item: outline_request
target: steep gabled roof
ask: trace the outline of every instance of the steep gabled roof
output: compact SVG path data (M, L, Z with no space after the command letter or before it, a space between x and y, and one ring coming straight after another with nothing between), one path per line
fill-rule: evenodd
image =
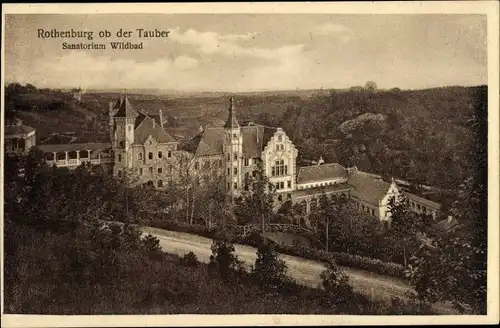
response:
M355 188L351 193L352 196L359 199L372 204L378 206L379 202L387 193L390 187L390 183L386 182L381 179L367 173L359 171L356 171L349 173L347 183Z
M207 128L199 133L183 145L183 149L198 156L223 155L223 150L224 138L225 130L221 128Z
M168 134L160 125L155 122L155 120L148 116L146 116L135 130L134 140L134 144L138 144L142 145L147 140L150 135L159 143L169 143L176 142L175 138Z
M243 158L251 158L260 157L263 150L269 141L277 130L276 128L259 125L254 125L250 126L246 126L241 128L242 137L243 141Z
M139 114L132 106L126 96L125 96L120 97L120 98L114 108L118 108L117 112L115 113L114 117L136 118Z
M344 167L337 163L331 163L329 164L317 165L302 167L299 170L297 180L298 184L313 182L331 180L339 178L347 178L347 171Z

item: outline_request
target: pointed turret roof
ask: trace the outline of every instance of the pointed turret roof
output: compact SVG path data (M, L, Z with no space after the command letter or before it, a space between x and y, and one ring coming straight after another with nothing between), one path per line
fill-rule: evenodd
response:
M224 128L236 128L241 126L239 125L234 112L234 97L231 97L230 100L230 105L228 111L229 111L229 115L227 120L224 126Z
M127 96L121 96L114 108L118 108L117 112L115 113L114 117L119 117L134 118L140 115L139 114L134 108L133 108L128 99Z

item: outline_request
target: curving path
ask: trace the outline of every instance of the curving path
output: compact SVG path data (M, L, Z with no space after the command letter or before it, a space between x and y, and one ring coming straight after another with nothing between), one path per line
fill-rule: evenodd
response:
M350 283L355 291L371 296L375 300L389 300L393 296L402 298L406 298L407 292L412 292L412 288L403 280L398 278L380 275L357 269L343 267L344 272L349 276ZM186 233L174 232L156 228L146 227L142 227L144 234L151 234L158 238L163 251L181 256L189 252L193 252L201 262L208 263L211 252L210 246L212 245L212 239ZM288 267L288 275L298 283L302 285L314 288L321 288L321 283L320 274L324 269L324 265L319 262L289 255L280 254L280 256L286 263ZM247 268L251 270L256 258L256 248L244 245L235 244L235 253L244 263ZM440 313L447 314L454 314L455 312L449 305L439 304L435 307Z

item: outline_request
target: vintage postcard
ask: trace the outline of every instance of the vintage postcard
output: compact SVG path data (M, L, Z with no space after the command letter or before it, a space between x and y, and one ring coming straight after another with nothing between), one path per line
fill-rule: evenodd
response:
M395 324L416 323L498 323L499 47L499 4L493 1L445 2L134 4L2 4L1 180L2 184L2 322L5 327L279 325Z

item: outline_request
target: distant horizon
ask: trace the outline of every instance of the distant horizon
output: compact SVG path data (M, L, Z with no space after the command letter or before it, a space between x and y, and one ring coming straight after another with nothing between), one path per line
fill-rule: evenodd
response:
M22 83L15 81L4 82L5 87L11 84L17 83L23 86L30 84L38 89L61 90L69 90L81 88L83 91L87 90L94 91L118 93L125 93L129 91L146 91L167 92L171 92L189 94L214 93L226 93L230 94L247 93L272 92L282 92L305 91L317 91L340 90L348 91L353 88L365 88L365 85L359 85L343 87L331 87L309 88L283 89L271 89L231 91L232 90L188 90L163 88L142 88L138 87L134 88L105 88L95 87L83 88L79 86L47 87L40 87L33 83L28 82L26 83ZM393 89L399 89L402 91L416 91L436 89L447 88L472 88L476 87L487 86L486 82L485 84L455 85L438 85L430 87L416 88L402 88L397 86L385 88L376 87L378 91L389 91Z
M267 90L340 89L364 85L368 81L374 81L380 89L400 88L408 90L433 88L445 85L480 85L488 82L487 57L486 16L477 14L187 14L26 14L7 14L5 18L5 80L36 85L41 88L64 88L81 87L85 89L136 89L144 87L181 92L262 92ZM109 38L99 38L96 33L93 38L40 37L40 30L47 32L76 30L85 32L112 31ZM144 46L139 50L117 50L108 45L114 41L125 41ZM138 32L142 29L168 31L168 37L143 39ZM104 48L64 48L67 43L78 45L104 45ZM115 34L122 29L133 31L131 37L124 38Z

